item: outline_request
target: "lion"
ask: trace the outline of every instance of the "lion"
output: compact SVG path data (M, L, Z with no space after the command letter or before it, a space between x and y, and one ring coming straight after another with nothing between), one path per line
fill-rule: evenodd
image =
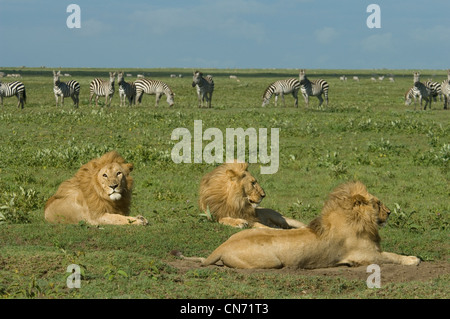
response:
M173 253L185 259L201 261L203 266L213 265L220 261L226 266L234 268L280 268L285 267L310 269L332 267L343 265L352 266L389 263L405 265L417 265L421 262L417 256L405 256L381 251L378 228L386 223L391 211L374 196L368 193L365 186L360 182L350 182L337 187L330 195L323 208L321 215L315 219L305 228L287 230L262 228L244 230L233 235L206 258L190 257L183 257L180 252Z
M142 216L132 217L128 216L130 212L131 197L133 182L130 172L133 170L133 164L127 163L116 151L112 151L105 154L99 158L94 159L82 166L74 176L60 185L56 193L47 200L44 211L45 218L48 222L53 223L75 224L81 221L94 225L102 225L106 224L117 225L125 225L129 224L138 225L144 225L148 224L147 220Z
M219 223L240 228L249 227L260 227L295 228L306 227L306 225L296 220L284 217L279 213L273 210L264 208L257 208L266 194L255 178L248 170L248 163L240 163L236 162L230 163L224 163L205 175L201 180L199 194L199 206L202 211L208 211Z

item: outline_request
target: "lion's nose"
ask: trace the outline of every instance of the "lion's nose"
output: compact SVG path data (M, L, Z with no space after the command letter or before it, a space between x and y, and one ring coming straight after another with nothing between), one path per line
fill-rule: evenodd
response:
M114 191L118 186L118 184L114 184L116 185L111 185L110 188L112 188Z
M267 195L263 192L262 194L261 194L262 199L263 198Z

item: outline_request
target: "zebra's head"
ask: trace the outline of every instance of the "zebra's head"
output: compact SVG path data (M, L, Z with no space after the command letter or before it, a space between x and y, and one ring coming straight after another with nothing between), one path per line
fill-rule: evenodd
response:
M203 73L199 71L195 71L193 74L193 78L192 87L194 87L198 84L199 84L203 76Z
M414 75L414 83L420 82L420 73L418 72L414 72L413 77Z
M118 75L118 84L120 84L125 81L124 80L123 72L119 72Z
M59 76L60 78L60 71L57 72L53 70L53 80L55 85L57 85L60 81Z
M264 92L264 93L262 97L262 105L260 106L264 107L269 104L271 96L272 96L273 92L272 85L269 85Z
M170 107L174 105L174 94L175 93L171 92L167 94L166 93L167 99L168 100L166 100Z
M411 105L412 101L412 99L414 96L413 88L410 88L405 94L405 105L407 106Z
M301 84L304 84L302 83L306 80L306 76L305 71L303 68L301 71L300 69L299 75L299 79Z
M110 78L110 84L113 86L114 85L115 77L117 74L116 72L109 72Z

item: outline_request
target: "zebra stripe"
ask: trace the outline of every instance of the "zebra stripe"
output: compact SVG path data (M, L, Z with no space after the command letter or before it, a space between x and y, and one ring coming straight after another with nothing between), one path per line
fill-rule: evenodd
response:
M425 104L424 109L425 111L428 104L429 103L430 104L430 108L431 110L432 99L431 90L422 83L420 81L420 73L418 72L414 72L414 92L415 96L419 98L420 106L422 106L422 101L424 98L426 103Z
M118 77L119 92L120 100L120 106L125 105L125 99L128 99L129 103L129 105L136 104L136 87L133 81L132 83L125 82L123 72L119 72Z
M141 105L143 94L156 95L156 99L155 106L157 107L160 99L163 94L165 94L167 98L166 100L170 107L174 105L174 94L170 87L165 83L161 81L157 80L145 79L139 79L134 82L136 89L136 99Z
M97 78L92 80L90 84L90 94L89 103L91 106L91 101L93 96L96 95L96 106L98 106L98 100L99 96L105 96L105 105L108 106L111 101L115 91L114 83L115 81L116 72L109 72L110 77L109 81L105 81L101 79ZM108 104L108 100L109 98L109 102Z
M431 96L434 100L436 102L438 96L440 102L441 100L442 92L442 88L441 83L428 80L429 81L425 82L425 86L429 89L430 89Z
M283 106L286 107L285 103L284 94L292 94L295 100L294 105L296 107L298 107L298 92L300 88L300 83L298 79L294 78L289 78L291 79L279 80L270 84L265 90L262 97L263 101L262 103L262 107L266 106L269 102L271 97L275 94L275 105L276 107L279 94L283 101Z
M322 93L324 96L327 107L328 105L328 93L329 85L325 80L321 79L311 81L306 77L305 70L300 70L299 77L301 88L300 88L305 101L307 108L309 105L309 96L316 96L319 100L319 108L323 102Z
M450 99L450 68L448 71L447 79L443 81L441 85L441 89L444 99L444 109L447 109L448 107L448 103Z
M55 96L56 106L58 106L58 100L60 96L61 106L62 107L64 103L64 97L71 97L74 103L74 106L78 108L79 104L80 85L76 80L71 80L66 83L60 81L59 76L60 78L60 71L57 72L53 71L53 75L54 85L53 91Z
M18 100L18 104L17 107L21 107L22 109L24 108L24 104L26 101L26 92L24 84L22 82L16 81L8 83L2 83L0 79L0 103L3 107L3 97L9 97L16 96Z
M198 107L203 107L203 103L204 103L206 99L207 107L211 108L212 96L214 89L214 82L212 76L208 75L204 78L202 72L196 71L193 74L193 78L192 87L196 87L196 89L198 100Z

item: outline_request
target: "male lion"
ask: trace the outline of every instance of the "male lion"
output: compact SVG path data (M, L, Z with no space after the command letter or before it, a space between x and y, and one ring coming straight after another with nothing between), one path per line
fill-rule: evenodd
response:
M129 209L131 202L131 192L133 181L132 177L129 175L133 168L132 163L125 163L125 161L117 152L113 151L103 155L102 157L94 159L82 166L74 176L60 185L55 195L49 198L45 206L45 218L48 222L73 224L83 221L93 225L106 224L123 225L127 224L144 225L149 224L143 216L129 217Z
M176 254L186 259L201 261L203 266L211 265L220 261L226 266L236 268L280 268L284 267L303 268L322 268L342 265L355 266L375 263L377 264L390 263L406 265L416 265L420 264L420 259L414 256L403 256L392 253L381 251L378 227L385 224L390 213L389 209L375 197L367 192L366 188L361 182L351 182L340 186L331 193L328 200L325 204L321 215L312 221L306 228L286 230L274 229L250 229L234 234L214 251L208 258L184 257L178 251Z
M236 227L242 228L246 226L259 227L294 228L306 227L306 225L296 220L284 217L279 213L273 210L257 207L265 196L264 191L256 180L248 170L248 163L239 163L235 162L222 164L204 176L201 181L199 195L199 206L202 211L209 211L219 223Z

